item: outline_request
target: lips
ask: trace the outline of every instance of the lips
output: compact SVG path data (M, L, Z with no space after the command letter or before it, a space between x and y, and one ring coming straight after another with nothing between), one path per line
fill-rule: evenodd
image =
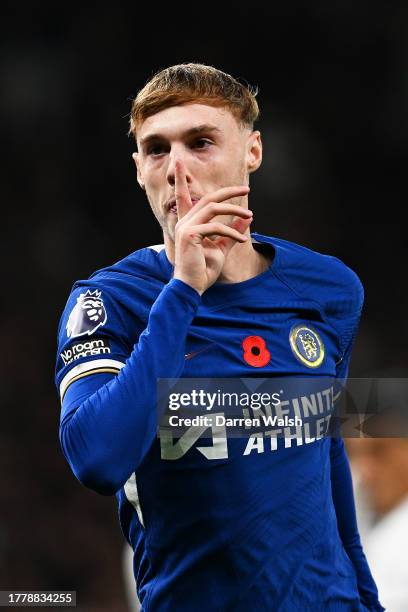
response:
M168 202L167 207L168 210L175 214L177 214L177 209L176 200L173 198ZM198 202L200 198L194 198L196 197L192 198L191 199L193 207L197 202Z

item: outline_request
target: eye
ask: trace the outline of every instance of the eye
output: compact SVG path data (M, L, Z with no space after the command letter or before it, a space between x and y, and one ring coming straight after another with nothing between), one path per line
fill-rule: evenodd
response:
M160 155L165 152L166 152L167 148L164 144L157 143L151 145L147 150L147 155L155 157ZM204 138L199 138L191 143L190 147L202 150L206 148L213 143L209 140Z
M157 144L155 144L148 148L147 153L149 155L154 155L152 156L160 155L163 151L163 145Z
M197 148L202 149L206 148L207 145L211 145L212 144L211 141L208 140L203 138L201 138L197 140L192 144Z

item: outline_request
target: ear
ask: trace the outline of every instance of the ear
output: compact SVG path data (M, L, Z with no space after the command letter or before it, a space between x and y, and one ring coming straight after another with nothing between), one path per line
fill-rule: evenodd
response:
M136 152L132 154L132 157L135 163L137 172L137 180L140 186L145 191L145 187L142 175L140 164L140 160L139 153Z
M247 167L248 173L252 173L258 169L262 162L262 144L260 131L256 130L251 133L248 138L247 145Z

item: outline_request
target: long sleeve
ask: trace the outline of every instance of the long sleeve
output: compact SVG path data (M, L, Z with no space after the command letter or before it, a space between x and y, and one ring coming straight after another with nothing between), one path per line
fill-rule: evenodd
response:
M180 280L172 279L161 292L150 310L147 328L142 332L136 345L118 374L106 382L107 375L88 376L73 383L64 400L60 426L60 438L63 451L74 473L83 484L103 494L113 494L124 484L146 455L157 433L157 416L156 387L158 378L178 378L183 370L186 336L201 299L199 293ZM95 386L98 382L102 385L95 391Z
M332 493L337 519L340 536L346 551L355 568L360 596L362 601L367 608L376 612L381 612L386 609L379 603L377 587L370 571L361 543L357 523L350 467L343 439L338 437L331 439L331 448L330 452L331 468Z
M381 612L386 609L378 601L378 591L363 550L358 529L351 472L343 438L342 438L336 426L336 434L331 439L330 453L332 493L340 536L346 551L355 569L358 587L362 603L372 612ZM356 284L356 293L357 297L354 305L355 309L349 318L345 318L342 328L341 337L349 339L336 371L336 377L338 381L337 391L341 390L345 385L348 375L351 356L363 304L363 290L359 280Z

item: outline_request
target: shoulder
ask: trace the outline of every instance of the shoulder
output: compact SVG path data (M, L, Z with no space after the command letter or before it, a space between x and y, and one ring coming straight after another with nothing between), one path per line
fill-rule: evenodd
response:
M129 316L139 315L144 319L157 295L167 281L166 277L168 273L163 262L163 257L159 257L161 244L153 247L147 247L137 250L126 257L108 266L95 271L89 278L77 280L72 287L59 324L70 327L69 319L73 312L88 310L98 307L110 312L110 319L114 318L117 322L127 325Z
M98 366L121 367L125 362L140 334L145 327L151 305L163 286L165 270L158 259L160 250L147 247L134 252L110 266L98 270L87 279L75 281L60 318L58 329L58 349L56 369L56 380L58 385L70 378L72 370L74 376L80 370L81 375L98 361Z
M318 252L299 244L278 238L253 234L254 239L271 243L275 250L274 272L295 293L304 299L311 300L321 305L327 314L335 317L339 317L360 312L364 301L364 292L362 283L357 274L341 260L334 256Z
M76 292L92 288L103 292L117 302L125 303L131 299L132 303L136 297L142 300L161 290L163 283L167 283L170 278L169 264L166 258L161 253L165 245L154 245L136 250L124 258L94 272L86 279L76 280L71 291Z
M117 286L120 281L125 282L131 282L137 279L140 281L165 281L169 271L165 265L165 260L162 253L165 245L153 245L151 246L142 248L133 252L124 258L108 266L96 271L89 277L89 281L101 283L113 287Z

